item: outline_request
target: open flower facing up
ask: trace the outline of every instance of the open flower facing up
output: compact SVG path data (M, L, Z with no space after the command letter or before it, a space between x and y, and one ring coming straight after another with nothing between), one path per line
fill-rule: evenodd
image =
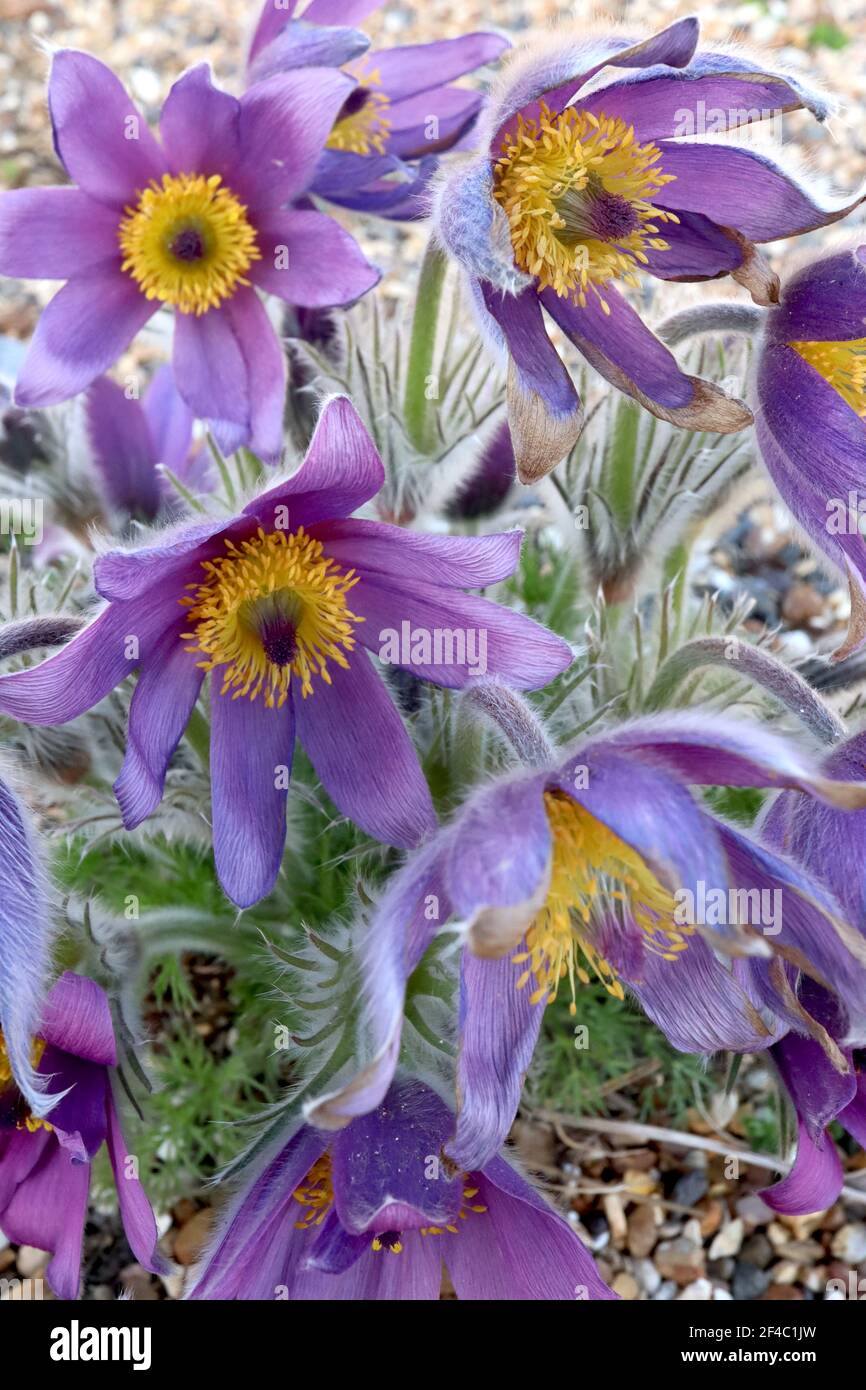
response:
M36 1117L18 1087L0 1035L0 1227L8 1239L53 1253L47 1272L48 1282L58 1298L71 1299L78 1297L83 1234L86 1220L92 1161L105 1142L108 1148L126 1237L137 1260L149 1271L164 1272L167 1266L156 1251L157 1231L153 1213L138 1179L135 1161L127 1152L111 1088L110 1069L116 1065L116 1048L109 1006L103 991L92 981L67 971L50 990L33 1044L33 1057L37 1070L60 1096L50 1113L50 1122Z
M127 827L139 825L161 801L166 768L195 706L206 671L211 671L211 765L214 852L221 883L238 906L250 905L270 890L279 870L285 839L286 800L296 734L337 807L366 831L389 845L415 846L435 824L430 794L408 734L367 652L444 687L463 688L486 670L520 689L542 688L571 662L568 644L517 612L461 591L493 584L511 574L519 559L521 533L462 538L418 534L349 515L377 492L385 479L382 463L356 411L345 398L334 398L323 410L304 462L293 476L251 500L235 518L182 523L142 550L103 554L94 565L94 583L108 606L63 651L35 667L0 677L0 711L32 724L61 724L90 709L138 667L140 677L131 703L126 758L115 788Z
M813 262L785 283L778 306L768 314L757 365L755 415L757 436L764 461L788 509L816 546L849 578L852 604L849 636L834 656L838 661L866 642L866 341L866 245Z
M674 1046L684 1051L758 1051L792 1027L804 1029L804 1013L788 984L781 962L793 957L820 974L848 1005L865 994L866 962L849 951L837 903L795 864L713 817L688 790L689 784L793 788L845 807L866 805L866 786L829 780L784 741L763 729L726 719L681 714L634 721L592 739L550 766L497 780L476 794L452 822L394 878L371 923L365 965L373 1044L370 1065L307 1110L314 1123L335 1127L377 1103L389 1083L399 1052L405 983L436 931L453 918L467 940L461 963L457 1133L451 1153L457 1164L474 1168L499 1148L511 1124L547 1002L594 974L619 999L627 986Z
M735 123L745 109L762 117L804 106L823 119L827 104L792 77L762 69L741 55L698 51L698 21L688 17L647 39L634 43L615 28L596 34L564 29L507 62L478 126L479 155L451 172L439 195L437 222L440 241L471 275L482 321L509 358L509 413L521 478L527 482L549 470L567 453L581 432L583 414L574 386L545 329L545 312L598 372L657 416L685 428L726 433L742 428L752 418L744 405L711 383L686 375L619 291L646 274L665 280L694 281L732 273L763 303L771 302L778 284L753 244L794 235L836 220L857 204L822 202L766 155L732 143L676 138L701 133L701 113L709 109ZM604 69L632 69L626 75L600 76Z
M835 1120L866 1150L866 995L861 996L858 1007L843 1003L818 981L807 979L801 983L798 996L806 1012L819 1026L808 1037L791 1032L770 1050L797 1112L798 1144L794 1165L786 1177L761 1195L772 1208L785 1213L803 1214L826 1209L836 1201L843 1183L843 1169L828 1126ZM852 945L866 961L866 812L859 810L843 813L807 798L784 794L773 805L760 830L764 841L795 857L809 873L834 892L857 936ZM866 765L866 737L861 733L840 744L826 759L822 769L827 778L852 781L862 779Z
M111 510L123 517L151 521L178 497L168 477L157 470L161 464L182 484L196 493L212 490L213 481L206 449L193 443L193 416L175 387L172 369L163 366L156 372L141 401L129 397L122 387L107 377L100 377L88 390L85 402L86 431L96 469Z
M454 1117L434 1091L414 1078L395 1081L381 1105L334 1138L302 1125L228 1206L188 1296L194 1299L438 1300L443 1262L459 1300L562 1300L615 1298L596 1272L592 1257L566 1223L500 1155L475 1172L457 1174L442 1156L443 1145L453 1131Z
M161 113L159 143L113 74L96 57L64 49L52 59L49 101L56 150L75 187L21 189L0 195L0 274L68 281L43 312L16 386L16 401L25 406L44 406L74 397L107 370L161 305L175 310L173 369L179 392L194 415L209 421L219 443L227 453L246 443L270 462L280 454L286 373L284 356L257 289L302 306L344 305L364 294L379 278L350 235L320 211L287 209L285 205L306 192L333 121L357 83L334 68L311 68L261 82L239 100L213 86L205 63L188 71L172 87Z
M483 100L480 92L449 84L497 58L509 45L507 40L493 33L470 33L451 39L368 52L369 40L351 25L362 21L382 0L312 0L296 19L294 5L265 0L249 54L248 77L252 83L308 64L342 66L359 84L348 96L338 114L317 167L311 191L327 200L357 210L399 219L424 215L428 209L425 191L437 164L436 155L455 146L472 128Z

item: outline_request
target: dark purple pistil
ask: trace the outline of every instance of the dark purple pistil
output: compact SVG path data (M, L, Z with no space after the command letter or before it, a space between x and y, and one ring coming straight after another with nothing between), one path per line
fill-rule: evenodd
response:
M170 244L170 251L179 260L190 263L202 259L205 250L204 243L201 233L195 227L187 227L178 232Z
M337 116L337 122L355 115L366 105L369 95L368 89L358 85L347 97Z
M261 626L260 635L262 646L266 656L274 665L281 667L289 665L295 658L298 648L296 628L287 617L274 616L267 619Z
M396 1246L400 1244L402 1237L400 1232L394 1231L388 1231L378 1235L377 1238L382 1248L391 1251Z
M562 241L592 239L616 243L634 232L640 224L640 219L633 206L626 198L610 193L596 176L591 176L582 190L569 190L556 202L557 210L566 224L556 233Z

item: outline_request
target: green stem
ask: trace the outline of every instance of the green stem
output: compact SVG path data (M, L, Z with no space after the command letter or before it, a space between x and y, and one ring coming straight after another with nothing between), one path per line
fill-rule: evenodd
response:
M193 710L186 729L186 739L198 757L203 767L207 772L210 762L210 726L207 718L200 707L196 706Z
M434 451L436 442L434 414L438 392L430 398L429 389L435 350L437 324L447 264L445 256L431 240L426 247L418 282L416 303L412 324L404 401L404 420L411 444L422 454L429 455Z

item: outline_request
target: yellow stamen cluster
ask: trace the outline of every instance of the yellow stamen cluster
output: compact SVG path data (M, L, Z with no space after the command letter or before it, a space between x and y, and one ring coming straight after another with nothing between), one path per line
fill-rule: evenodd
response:
M302 1219L294 1223L296 1229L306 1229L321 1226L333 1203L333 1193L330 1158L325 1154L314 1164L298 1187L293 1192L293 1197L304 1209Z
M471 1179L468 1174L464 1174L464 1181L467 1185L463 1189L462 1196L466 1205L461 1205L456 1220L466 1220L470 1213L481 1214L487 1212L487 1207L482 1204L473 1203L473 1199L477 1197L479 1188L471 1186ZM440 1235L446 1233L459 1234L459 1226L450 1222L447 1226L443 1227L430 1226L421 1228L421 1236Z
M539 290L550 288L558 295L585 307L590 288L606 312L610 311L598 287L614 279L636 286L638 266L647 262L647 248L664 252L670 245L659 236L659 223L679 221L675 214L653 206L653 197L675 178L657 167L662 152L654 144L637 145L633 128L621 120L569 107L555 115L542 101L537 119L517 118L516 135L505 134L501 155L494 167L494 196L508 216L515 263L528 274L537 277ZM620 217L605 218L604 208L621 209ZM583 211L579 219L569 214L574 207Z
M832 386L857 415L866 420L866 338L846 341L793 342L789 345Z
M671 962L689 945L685 937L694 929L674 923L675 899L636 852L570 797L558 792L545 793L545 805L553 841L551 880L547 900L526 933L526 949L512 958L526 967L515 981L518 989L535 980L531 1003L552 1002L556 997L560 980L568 976L572 995L571 1012L576 1013L575 980L589 984L590 974L579 962L579 952L610 994L622 1000L625 992L614 968L606 961L592 941L593 917L598 912L623 914L645 933L644 946Z
M2 1030L0 1030L0 1094L15 1084ZM30 1133L35 1133L41 1128L51 1132L52 1127L48 1122L35 1116L28 1110L24 1110L22 1117L16 1122L16 1129L21 1130L25 1129ZM38 1066L44 1052L46 1044L44 1040L37 1038L33 1040L31 1052L31 1061L34 1068Z
M261 693L268 708L282 707L288 696L291 676L298 678L304 698L313 693L314 674L329 684L328 660L347 669L346 653L354 649L353 625L364 620L347 608L346 596L359 580L352 570L345 572L324 554L321 542L308 536L305 531L265 533L260 527L256 535L238 545L226 539L227 555L201 563L207 577L203 583L188 585L194 594L180 601L189 608L188 617L193 629L181 635L195 644L186 650L204 653L207 659L199 664L206 671L222 668L222 692L255 699ZM292 656L279 663L272 659L263 640L263 624L275 612L291 633Z
M254 260L261 259L254 230L247 219L246 208L222 182L221 177L184 174L176 176L164 174L161 185L154 182L141 193L137 206L125 208L126 216L119 226L119 239L123 257L122 268L137 281L146 297L171 305L182 313L200 316L230 297L239 286L251 283L245 276Z
M367 69L368 60L364 58L344 69L358 80L359 86L348 100L349 111L337 120L326 142L327 148L368 156L373 151L384 155L392 124L386 113L390 105L390 97L381 89L381 78L377 69ZM362 102L356 109L352 109L353 96Z

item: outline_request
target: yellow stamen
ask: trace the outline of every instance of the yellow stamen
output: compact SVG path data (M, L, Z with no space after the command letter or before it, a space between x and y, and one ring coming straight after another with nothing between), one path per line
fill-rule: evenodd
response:
M860 417L866 419L866 338L845 341L794 342L790 344L808 364L814 368Z
M504 136L502 152L494 168L494 196L508 216L515 263L528 274L538 277L538 286L585 307L590 288L605 311L610 312L598 287L615 278L636 286L638 266L647 262L647 249L663 251L670 247L659 235L659 223L679 221L675 214L652 205L654 196L676 176L663 173L657 162L662 154L655 144L636 144L633 129L620 119L596 115L570 107L555 115L542 101L537 120L518 116L516 134Z
M470 1174L464 1174L463 1180L467 1185L463 1189L464 1204L459 1208L457 1220L466 1220L470 1213L482 1214L487 1211L487 1206L480 1204L472 1204L471 1199L478 1195L478 1188L470 1185L472 1180ZM459 1227L453 1224L448 1224L445 1228L433 1226L421 1228L421 1236L440 1235L447 1233L459 1234Z
M377 69L366 69L369 59L364 57L344 69L358 80L359 85L349 97L343 109L345 113L338 118L326 142L328 148L367 156L372 150L383 155L391 128L391 122L385 114L390 104L389 96L381 89L381 78Z
M348 610L346 595L359 581L353 570L346 572L323 553L322 543L306 535L302 527L292 534L281 531L267 534L260 528L255 536L237 546L226 539L227 555L202 563L206 581L188 586L194 595L182 600L194 629L181 635L195 644L186 650L204 653L207 659L199 664L207 671L222 667L222 692L255 699L261 692L268 708L281 707L288 697L291 676L297 677L304 698L313 693L314 674L330 685L329 661L348 669L347 653L354 649L353 625L364 619Z
M544 799L553 841L551 880L547 901L526 933L526 950L511 957L515 963L525 965L515 984L521 989L534 979L531 1003L551 1003L556 997L560 980L568 976L572 997L571 1012L576 1013L575 979L586 985L591 975L579 962L579 952L610 994L621 1000L625 992L614 968L604 959L592 939L594 913L616 911L624 914L645 933L644 946L671 961L685 948L692 928L675 924L675 899L636 852L574 800L563 793L548 792Z
M46 1121L33 1115L31 1111L21 1101L21 1116L16 1122L16 1129L34 1133L41 1129L51 1132L53 1127ZM0 1029L0 1093L15 1085L11 1066L2 1031ZM31 1060L33 1067L37 1067L44 1053L46 1045L44 1039L36 1038L32 1041Z
M325 1154L311 1168L300 1185L294 1190L292 1196L305 1210L302 1219L294 1223L296 1229L305 1229L321 1226L333 1203L333 1193L330 1158Z
M180 313L201 315L231 296L239 286L251 283L245 276L253 261L261 259L254 230L247 219L245 207L222 182L220 175L163 175L161 186L155 182L141 192L137 206L125 208L127 215L119 226L119 239L124 258L121 267L137 281L146 297L174 306Z

